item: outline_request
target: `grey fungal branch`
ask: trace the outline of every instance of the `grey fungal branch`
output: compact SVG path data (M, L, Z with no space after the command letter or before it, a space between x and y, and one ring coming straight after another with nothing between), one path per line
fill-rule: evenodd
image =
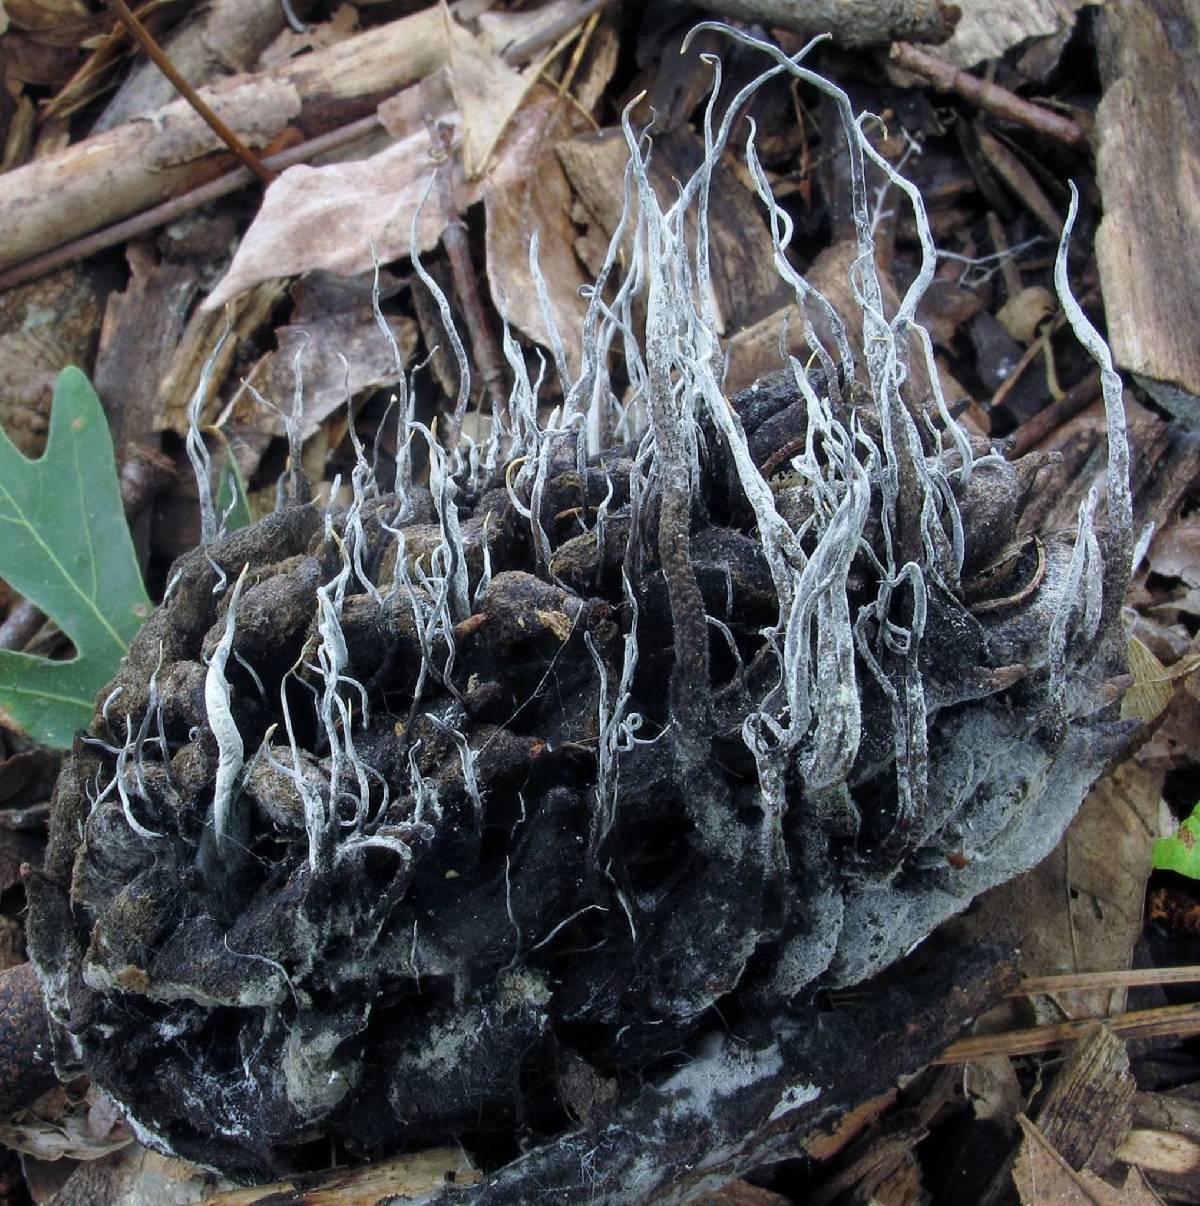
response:
M1019 522L1037 472L972 439L950 416L917 307L933 275L935 251L919 193L874 151L842 90L769 44L725 31L763 54L763 74L726 99L716 62L699 169L669 197L651 187L652 140L626 120L625 208L579 332L555 332L550 360L533 377L510 331L503 334L512 387L483 444L464 433L465 383L445 432L416 423L419 379L402 384L396 480L381 484L360 447L348 507L318 507L292 477L275 514L228 536L208 503L204 547L178 562L169 598L146 625L59 780L46 876L31 882L30 942L55 1021L59 1066L85 1069L126 1107L147 1142L248 1178L302 1166L335 1139L362 1156L457 1139L494 1165L536 1148L551 1184L571 1160L597 1202L668 1183L690 1142L728 1162L779 1112L820 1100L811 1041L815 990L858 983L895 960L978 894L1043 858L1124 736L1104 684L1121 670L1120 607L1131 551L1127 458L1119 386L1102 343L1070 296L1063 243L1056 280L1072 326L1103 367L1109 424L1108 500L1089 498L1072 532L1029 532ZM711 308L706 212L712 176L756 87L787 74L831 96L841 115L859 249L850 280L864 320L862 347L789 256L792 229L748 138L742 147L773 241L776 270L794 292L809 352L731 398L722 387L723 346ZM869 164L902 193L914 215L923 258L894 314L884 308L867 209ZM547 374L558 372L561 402L540 421Z

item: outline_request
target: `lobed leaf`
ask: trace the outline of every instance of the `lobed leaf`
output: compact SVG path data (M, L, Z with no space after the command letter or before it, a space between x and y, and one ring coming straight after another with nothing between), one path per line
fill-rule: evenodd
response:
M69 747L75 732L89 723L96 694L112 678L131 641L151 609L124 516L110 435L101 404L86 375L72 366L60 373L55 387L48 442L42 458L28 460L0 429L0 576L53 620L75 645L76 657L60 661L0 649L0 722L48 746Z

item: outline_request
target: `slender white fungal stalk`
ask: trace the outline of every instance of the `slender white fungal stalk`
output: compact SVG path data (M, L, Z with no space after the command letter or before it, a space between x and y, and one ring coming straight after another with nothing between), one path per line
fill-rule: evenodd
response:
M419 252L418 228L422 211L435 181L435 175L431 174L421 198L413 214L410 233L411 261L418 277L432 295L458 367L459 383L455 406L450 418L446 441L447 447L453 450L457 447L470 395L471 379L469 358L457 330L449 303L443 291L421 263Z
M203 365L197 386L190 400L187 413L188 429L185 439L185 449L196 477L201 518L201 542L207 544L223 535L223 521L217 521L212 485L212 462L200 430L200 423L214 373L224 347L232 331L232 321L227 313L225 327L215 346Z
M1083 312L1071 291L1067 262L1069 238L1078 212L1078 191L1073 180L1070 185L1070 203L1055 261L1054 280L1060 303L1076 337L1096 363L1100 371L1105 410L1107 449L1107 503L1108 517L1103 544L1106 561L1104 615L1107 621L1121 607L1124 595L1124 584L1132 568L1133 520L1128 441L1121 380L1114 368L1110 349Z
M204 692L207 721L218 747L218 763L213 792L212 824L219 855L224 853L230 811L236 795L244 760L244 743L232 714L230 685L226 677L226 669L235 636L237 606L249 567L245 565L236 581L227 606L225 629L214 651L206 673Z

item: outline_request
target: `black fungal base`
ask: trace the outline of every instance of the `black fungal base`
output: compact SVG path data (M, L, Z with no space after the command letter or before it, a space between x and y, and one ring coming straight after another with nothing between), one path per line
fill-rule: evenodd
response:
M751 512L724 460L711 450L690 520L691 564L710 624L710 695L694 713L704 728L679 731L671 598L655 543L661 510L628 449L579 465L569 439L552 462L537 511L551 554L540 570L531 532L500 478L457 502L469 613L425 634L436 600L416 580L447 529L428 493L376 497L328 520L314 505L295 506L183 559L168 602L149 620L57 784L45 878L31 881L30 942L57 1026L60 1065L81 1066L125 1106L148 1142L244 1179L269 1177L327 1155L331 1137L364 1158L456 1138L499 1161L582 1124L598 1135L615 1118L696 1128L698 1116L720 1120L722 1151L749 1141L777 1111L848 1100L841 1070L795 1029L818 987L858 983L893 961L982 890L1030 866L1049 851L1124 733L1096 692L1118 665L1111 631L1067 640L1064 688L1049 671L1048 635L1062 600L1074 535L1014 536L1031 475L996 459L981 463L957 499L968 553L957 593L930 582L919 669L928 717L927 794L914 814L898 795L891 685L903 688L901 663L872 669L856 656L863 738L845 781L815 792L785 766L782 812L773 819L742 730L777 694L779 667L763 634L778 606ZM735 398L756 464L766 468L805 434L803 404L789 376ZM224 674L243 756L221 835L213 811L223 752L213 729L212 669L230 632ZM327 688L331 633L318 596L341 577L346 590L337 608L346 657ZM877 595L878 578L865 551L849 569L850 616ZM637 662L612 736L635 602ZM673 1167L667 1156L621 1175L660 1186ZM806 501L785 479L774 484L780 512ZM593 520L607 495L603 540Z

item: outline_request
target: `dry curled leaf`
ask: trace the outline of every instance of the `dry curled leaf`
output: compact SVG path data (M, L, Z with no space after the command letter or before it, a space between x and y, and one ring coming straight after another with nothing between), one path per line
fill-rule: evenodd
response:
M1169 667L1164 665L1152 651L1136 637L1131 637L1128 646L1129 667L1134 677L1134 683L1125 694L1122 700L1121 714L1124 719L1137 719L1147 723L1156 719L1168 706L1179 682L1200 666L1200 653L1191 653Z
M522 74L511 67L481 39L473 35L458 23L443 3L442 9L444 33L446 38L449 82L460 117L462 133L462 158L468 178L475 178L482 174L506 129L537 79L537 69Z
M1040 326L1057 308L1057 303L1052 293L1043 286L1033 285L1023 289L1004 304L997 313L997 318L1011 336L1020 343L1029 343L1035 337Z
M572 294L583 282L571 245L574 234L569 222L570 192L551 154L555 141L570 132L559 113L567 106L548 89L538 87L516 113L487 173L480 180L467 180L458 157L463 144L462 120L445 95L427 81L380 107L388 128L403 135L395 145L367 159L315 168L300 165L286 170L267 190L259 214L244 237L229 270L201 307L210 313L258 282L323 269L345 277L369 271L376 259L384 263L410 256L413 215L418 214L416 248L426 252L438 243L445 221L439 195L430 192L431 176L444 152L434 147L430 130L435 125L450 132L454 198L461 213L490 191L489 220L505 225L499 239L524 238L523 250L503 253L508 270L501 270L501 282L525 292L530 289L527 263L529 234L540 228L546 277L555 279L556 297ZM534 295L531 304L522 296L512 321L537 340L546 342ZM519 251L526 264L523 274L514 261ZM489 273L493 253L489 239Z
M1009 49L1030 39L1057 34L1072 27L1078 10L1093 0L957 0L961 15L952 37L938 49L938 54L961 67L970 67L985 60L1002 57Z
M458 116L450 109L448 100L427 83L407 90L380 107L381 120L399 139L393 146L366 159L317 167L297 165L286 170L268 187L258 214L241 242L229 270L202 305L211 312L258 282L323 269L348 277L371 269L374 255L383 263L410 255L412 219L426 193L437 158L428 124L435 122L451 130L451 154L461 145ZM438 203L433 197L422 209L417 229L417 250L424 251L436 245L444 223ZM477 198L476 186L467 184L457 190L459 205L464 208Z

